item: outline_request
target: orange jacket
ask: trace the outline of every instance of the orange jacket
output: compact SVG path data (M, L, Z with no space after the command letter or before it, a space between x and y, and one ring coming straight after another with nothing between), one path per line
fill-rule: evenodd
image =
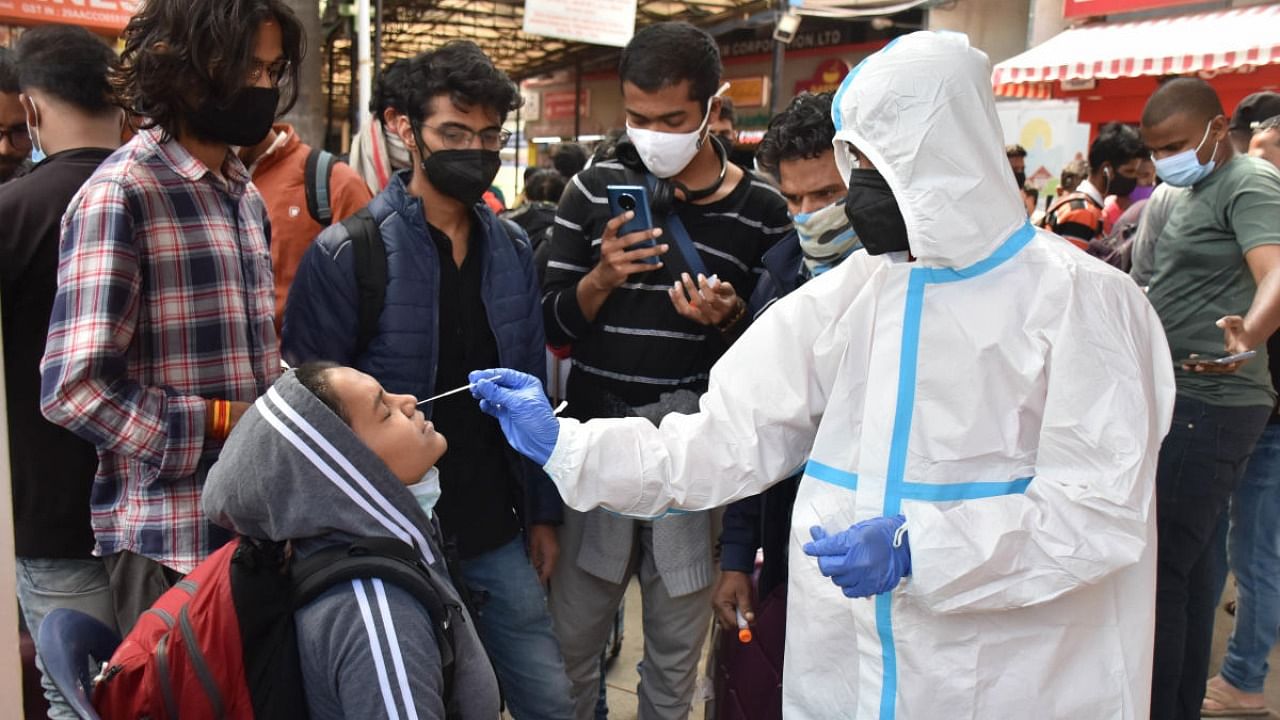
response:
M286 137L255 162L252 168L252 180L266 201L271 227L270 243L275 286L276 306L275 324L278 333L288 292L301 259L312 242L324 228L312 218L307 208L305 180L307 158L311 148L300 140L291 125L277 123L272 129ZM330 177L330 200L333 222L337 223L364 207L373 197L358 173L346 164L340 162L333 165Z

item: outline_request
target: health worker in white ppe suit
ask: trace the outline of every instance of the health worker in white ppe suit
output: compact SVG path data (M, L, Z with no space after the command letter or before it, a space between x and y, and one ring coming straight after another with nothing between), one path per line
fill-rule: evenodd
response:
M759 492L803 465L804 475L793 513L783 715L803 719L907 720L1037 718L1146 720L1148 709L1153 637L1155 564L1154 475L1160 442L1169 426L1174 396L1173 365L1158 317L1133 281L1057 237L1031 227L1008 167L992 96L988 58L959 34L921 32L902 37L852 70L835 97L836 153L850 185L846 208L866 249L778 302L717 362L698 415L668 415L657 429L642 419L556 420L536 380L504 369L472 373L482 408L498 417L512 445L544 465L568 505L640 515L713 507Z

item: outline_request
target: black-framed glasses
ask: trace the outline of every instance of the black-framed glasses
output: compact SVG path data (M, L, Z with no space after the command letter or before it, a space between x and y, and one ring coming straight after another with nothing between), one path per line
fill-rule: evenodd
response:
M0 128L0 142L7 138L10 145L16 148L31 148L31 140L27 126L25 125L17 125L7 128Z
M286 77L290 69L290 61L283 59L270 63L255 60L251 65L247 79L248 85L252 86L257 84L264 75L268 77L273 87L278 87Z
M505 147L511 136L511 132L505 129L493 128L476 131L464 126L456 124L446 124L439 126L424 125L423 126L433 131L442 138L444 146L448 149L465 149L471 146L474 138L479 137L483 149L491 151L498 151Z

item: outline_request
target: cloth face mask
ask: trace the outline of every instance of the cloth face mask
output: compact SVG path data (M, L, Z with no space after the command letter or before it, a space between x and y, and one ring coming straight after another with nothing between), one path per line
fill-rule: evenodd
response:
M845 212L845 200L843 199L818 210L793 216L793 225L798 235L804 263L810 277L819 275L831 269L861 246Z
M187 121L197 136L236 147L253 147L261 143L270 131L275 118L279 102L279 91L275 88L246 87L242 89L228 107L220 107L214 99L207 100L199 110L186 115Z

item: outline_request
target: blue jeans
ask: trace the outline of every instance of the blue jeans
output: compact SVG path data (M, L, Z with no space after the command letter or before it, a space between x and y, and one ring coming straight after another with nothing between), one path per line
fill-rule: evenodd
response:
M17 593L23 616L33 640L38 642L40 625L46 615L58 608L71 608L85 613L114 628L116 624L107 575L101 559L50 559L17 557ZM44 675L41 661L37 653L36 662L42 673L41 683L50 706L49 717L55 720L75 720L78 716L74 713L54 686Z
M1220 675L1233 686L1247 693L1262 693L1269 668L1267 659L1280 634L1280 424L1269 424L1256 445L1243 478L1231 499L1229 531L1218 552L1226 551L1230 567L1237 580L1237 606L1234 629L1229 640Z
M461 562L461 572L473 597L476 623L480 638L494 666L509 711L515 719L572 720L573 708L570 698L570 684L566 674L559 644L553 632L544 589L529 561L521 537L517 536L512 542L488 553Z

